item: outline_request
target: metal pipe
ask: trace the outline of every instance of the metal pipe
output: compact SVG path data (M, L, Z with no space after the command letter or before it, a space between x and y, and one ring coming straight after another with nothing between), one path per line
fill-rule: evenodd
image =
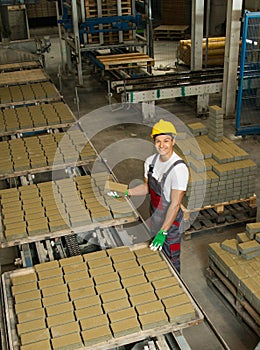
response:
M210 0L207 0L206 18L206 40L205 57L205 67L207 67L208 63L208 53L209 47L208 49L209 43L209 30L210 14Z
M64 61L63 51L62 44L62 39L61 24L59 22L60 17L59 10L58 1L55 2L56 8L57 23L58 27L59 41L60 50L61 60L61 66L63 72L65 70Z

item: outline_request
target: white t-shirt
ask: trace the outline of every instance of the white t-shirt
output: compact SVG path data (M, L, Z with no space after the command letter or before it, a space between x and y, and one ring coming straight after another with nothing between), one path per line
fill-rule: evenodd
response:
M174 189L186 191L189 177L189 172L186 164L182 163L177 165L171 170L166 179L164 187L164 195L167 201L170 202L170 198L171 190ZM153 170L153 176L159 183L162 179L163 174L167 171L172 164L181 159L174 151L171 157L167 162L162 162L159 157L156 160ZM148 157L145 161L144 166L144 178L148 178L149 167L155 155L153 155Z

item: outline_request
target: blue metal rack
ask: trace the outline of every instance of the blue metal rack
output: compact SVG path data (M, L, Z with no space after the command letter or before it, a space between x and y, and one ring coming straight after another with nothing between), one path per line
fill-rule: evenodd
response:
M61 7L62 12L60 16L58 12L58 25L64 28L65 32L62 38L61 30L59 30L60 34L60 43L64 39L65 41L67 57L67 68L72 71L72 59L75 55L76 60L79 85L83 85L82 62L82 56L90 57L92 62L96 62L93 57L95 52L100 49L119 50L126 50L135 51L137 47L145 49L147 54L151 57L153 57L151 26L149 22L151 20L148 14L148 5L146 15L137 13L134 7L135 1L131 1L131 14L124 14L121 10L121 1L117 0L117 15L108 16L106 11L102 12L102 5L101 0L96 0L98 13L98 17L86 17L85 6L84 0L77 1L75 0L62 0ZM116 34L119 36L113 36L113 41L108 43L106 39L108 34ZM136 30L145 34L141 36Z
M253 135L260 134L260 12L250 12L246 11L243 20L243 30L240 63L240 69L237 101L236 114L236 135Z

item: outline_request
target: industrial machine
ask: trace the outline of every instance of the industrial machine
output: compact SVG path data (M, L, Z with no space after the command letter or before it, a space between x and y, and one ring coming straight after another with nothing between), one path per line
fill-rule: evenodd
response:
M135 1L130 0L125 2L117 1L108 2L96 1L89 1L63 0L61 3L61 15L57 6L57 12L60 41L64 40L66 48L66 63L69 71L73 69L73 61L75 62L79 85L83 85L83 63L86 56L94 62L98 62L95 57L104 53L108 55L140 52L140 50L145 52L149 57L153 57L153 49L151 13L151 6L150 1L144 1L143 13L138 13L135 6ZM64 61L62 65L64 68ZM62 33L63 28L64 34Z

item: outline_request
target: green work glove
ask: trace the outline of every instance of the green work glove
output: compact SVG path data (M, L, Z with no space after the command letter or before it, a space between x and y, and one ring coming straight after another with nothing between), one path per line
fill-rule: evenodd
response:
M113 198L120 198L123 196L119 194L115 191L111 191L107 193L107 195ZM128 191L127 189L125 192L125 197L128 197L129 196Z
M151 250L155 251L158 250L162 250L163 245L167 236L167 231L162 229L156 234L156 235L153 240L151 244L150 245Z

